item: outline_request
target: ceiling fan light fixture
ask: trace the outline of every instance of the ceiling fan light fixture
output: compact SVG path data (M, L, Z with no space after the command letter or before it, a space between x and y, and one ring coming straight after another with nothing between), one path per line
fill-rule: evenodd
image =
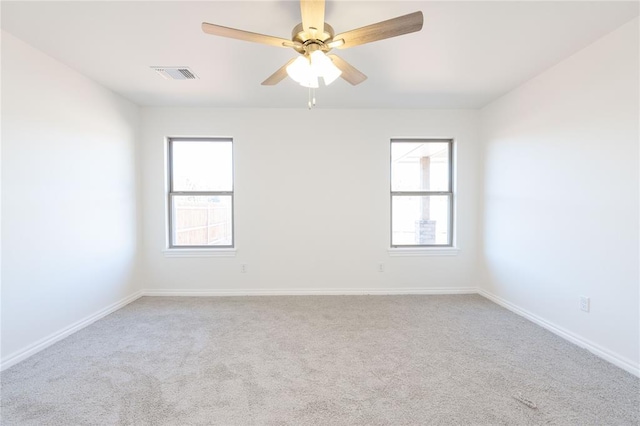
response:
M325 55L325 53L319 50L315 50L317 51L312 52L310 56L312 70L319 76L322 76L324 81L325 85L329 85L339 77L343 72L334 64L330 58Z
M321 51L317 50L308 55L300 56L294 60L291 64L286 67L286 71L289 77L304 87L315 88L319 88L318 80L319 76L323 78L325 85L329 85L341 75L342 71Z
M308 80L308 76L311 70L311 66L308 58L304 56L299 56L295 61L286 67L286 71L290 78L299 83Z
M287 73L293 80L301 85L301 86L309 88L318 88L318 74L314 68L309 56L300 56L286 68Z
M299 82L300 85L307 88L312 88L314 89L319 87L318 78L317 76L313 74L309 74L309 76L304 80Z
M323 79L326 86L330 85L333 82L339 77L341 76L342 72L342 71L336 68L335 69L329 70L323 75Z

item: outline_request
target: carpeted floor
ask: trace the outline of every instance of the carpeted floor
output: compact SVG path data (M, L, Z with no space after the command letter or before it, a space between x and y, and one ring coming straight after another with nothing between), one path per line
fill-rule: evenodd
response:
M638 425L640 421L640 380L476 294L453 296L308 296L302 297L142 298L2 373L2 425L481 425Z

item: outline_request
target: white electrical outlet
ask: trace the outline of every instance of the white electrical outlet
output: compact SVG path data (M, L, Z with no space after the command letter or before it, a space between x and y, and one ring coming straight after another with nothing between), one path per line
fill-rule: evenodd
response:
M580 296L580 308L582 311L589 312L590 310L590 298L585 296Z
M378 269L379 272L384 272L384 264L382 263L380 263Z
M242 263L240 268L242 273L247 273L247 265Z

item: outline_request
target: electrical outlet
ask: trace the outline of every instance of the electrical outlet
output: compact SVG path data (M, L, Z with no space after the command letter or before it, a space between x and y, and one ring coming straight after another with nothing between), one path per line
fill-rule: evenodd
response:
M247 266L246 264L242 264L240 265L241 273L247 273Z
M580 296L580 309L585 312L589 312L590 310L590 298L585 296Z
M382 263L380 263L378 269L379 272L384 272L385 268L384 269L384 264Z

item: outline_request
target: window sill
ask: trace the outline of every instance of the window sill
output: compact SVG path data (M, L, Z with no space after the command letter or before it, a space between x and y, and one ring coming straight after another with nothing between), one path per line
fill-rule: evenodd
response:
M417 247L415 248L392 248L388 249L389 255L393 257L416 256L457 256L460 250L456 247Z
M191 258L198 257L236 257L236 249L226 248L222 249L190 249L173 248L162 250L165 257Z

